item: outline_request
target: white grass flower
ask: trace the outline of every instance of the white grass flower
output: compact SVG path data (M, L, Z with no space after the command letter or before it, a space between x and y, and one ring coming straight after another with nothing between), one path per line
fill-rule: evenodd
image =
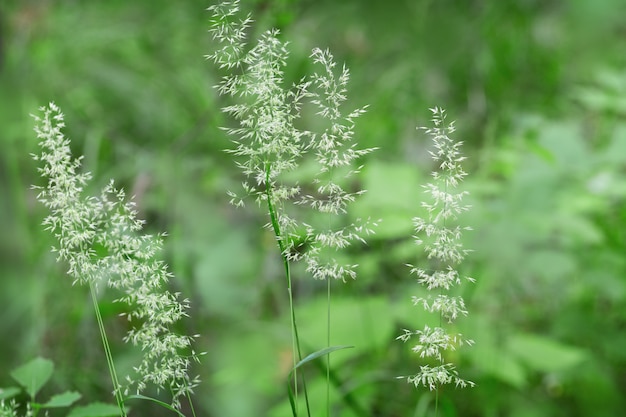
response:
M427 218L413 218L416 233L415 240L418 245L423 245L428 258L435 265L436 269L430 270L409 265L411 274L417 275L417 282L428 289L437 291L438 295L425 297L412 297L414 305L420 306L427 312L437 314L440 320L452 323L459 317L469 315L463 298L444 293L461 284L462 279L473 282L471 277L461 277L456 268L469 252L463 246L460 239L463 231L472 229L452 224L462 212L469 210L469 206L463 204L463 197L467 195L466 191L456 192L456 188L467 175L460 163L465 159L460 152L461 142L456 142L448 136L455 131L454 123L447 124L445 112L442 108L432 108L434 128L423 128L432 139L434 148L430 153L433 159L438 165L438 170L432 173L433 181L424 187L430 199L422 204L428 214ZM445 351L453 351L464 344L473 345L473 340L463 338L462 334L449 334L441 325L434 328L426 326L421 330L406 330L396 339L406 342L417 338L412 350L423 359L431 358L438 362L438 366L423 365L415 375L402 377L417 387L422 386L434 391L444 384L453 383L458 387L473 386L473 382L460 378L453 364L446 362Z
M355 266L339 262L330 252L345 248L355 241L365 243L364 236L373 232L369 221L358 221L346 226L319 228L307 223L297 221L287 209L288 204L307 206L318 212L337 217L347 213L347 206L365 191L349 191L344 189L335 178L347 179L361 169L354 166L357 160L375 149L358 149L353 140L355 119L365 112L365 108L357 109L344 116L340 107L346 99L349 73L345 67L335 75L336 63L328 50L314 49L310 57L319 69L308 79L304 78L294 85L286 86L283 70L288 57L287 43L280 40L278 30L274 29L265 32L248 52L243 52L246 48L245 30L251 21L249 16L238 21L239 1L221 3L208 9L213 13L211 34L221 47L207 57L223 68L236 69L236 73L225 76L217 87L219 93L242 98L239 102L225 107L224 111L238 121L239 127L223 129L230 135L236 148L228 151L239 158L237 163L247 178L243 183L244 193L267 205L278 226L275 231L284 256L290 261L304 260L308 271L317 279L333 278L338 279L355 278ZM300 184L291 184L283 179L283 174L298 168L307 154L313 154L319 173L307 189L315 192L304 192ZM324 127L319 134L297 128L295 123L301 116L302 106L313 105ZM307 252L300 254L293 246L292 236L297 234L304 230ZM232 204L242 207L244 199L233 192L228 192Z
M319 69L309 78L303 78L292 86L286 85L283 72L288 56L287 43L280 40L278 30L267 30L246 53L245 28L250 22L250 17L237 21L239 0L222 3L209 9L213 13L211 34L221 47L208 57L222 68L237 69L236 73L225 76L217 87L219 93L229 95L238 102L222 109L238 122L238 127L223 129L230 135L235 146L230 152L238 158L237 163L247 178L243 181L243 192L255 199L258 204L266 206L270 220L265 227L272 229L277 241L284 267L290 311L294 370L291 379L296 399L298 395L297 362L303 358L296 321L291 263L301 260L306 266L306 271L319 280L326 280L329 308L326 322L330 323L330 288L331 278L343 280L356 278L356 265L337 259L335 252L358 242L365 243L364 236L372 233L369 222L356 221L346 226L347 206L365 191L348 191L337 178L347 179L361 169L355 166L357 159L370 153L373 149L358 149L354 141L354 121L365 109L357 109L344 116L340 108L345 99L349 73L345 67L338 75L334 72L336 65L330 52L314 49L310 57ZM301 166L307 157L317 163L318 173L311 183L302 185L289 180L285 175ZM296 127L305 106L313 106L323 127L318 134ZM312 221L300 222L297 214L303 213L305 207L317 212ZM242 206L245 199L230 191L231 204ZM292 412L297 415L296 400L292 402ZM327 345L330 346L330 324L327 333Z
M125 191L114 188L112 180L97 197L84 195L84 187L91 178L90 173L79 173L80 159L72 159L69 141L61 131L64 126L63 115L56 104L52 103L46 108L42 106L43 117L34 116L37 122L35 130L40 141L41 153L33 157L44 164L38 169L47 182L46 187L34 187L39 190L38 199L51 211L43 223L56 237L59 245L53 249L58 255L58 260L68 263L68 273L76 282L95 288L101 283L117 289L123 294L117 301L126 303L130 308L126 316L133 326L124 340L141 348L144 354L141 363L135 367L136 376L127 378L126 395L133 389L140 393L150 383L172 391L174 406L179 406L179 397L190 392L198 383L198 379L187 376L191 359L197 358L191 347L193 338L174 333L170 328L184 316L189 306L189 300L180 300L178 293L171 293L165 288L172 275L162 261L156 259L162 247L162 235L139 235L144 222L138 219L133 202L126 202Z
M326 122L324 131L314 136L311 142L311 146L318 168L318 173L313 182L316 193L303 195L297 204L307 205L315 210L336 218L347 213L347 207L365 190L349 191L344 189L337 179L344 181L360 171L361 167L353 167L356 160L372 152L376 148L358 149L354 140L355 119L365 112L365 108L356 109L344 116L341 107L347 97L348 69L344 66L338 76L334 72L336 64L330 51L315 48L310 56L320 69L312 75L313 82L312 103L317 107L317 114ZM358 219L355 223L342 227L334 228L329 223L317 229L306 223L306 238L312 248L303 254L307 269L314 278L323 280L331 278L343 280L356 277L356 265L342 264L336 259L333 252L348 247L354 242L366 243L364 237L373 233L373 227L377 223Z

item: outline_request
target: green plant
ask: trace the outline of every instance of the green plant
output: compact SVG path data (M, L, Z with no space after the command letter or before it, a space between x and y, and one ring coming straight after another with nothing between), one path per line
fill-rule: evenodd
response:
M68 138L63 135L64 119L59 107L52 103L42 110L43 117L34 116L37 122L35 130L40 141L41 154L32 156L44 165L38 169L48 183L43 187L34 187L39 190L38 199L51 211L44 221L46 229L52 232L59 244L52 250L58 254L58 260L69 264L68 274L74 278L74 283L85 284L89 289L116 399L121 415L126 415L124 403L133 390L139 395L149 382L162 389L166 388L172 393L172 406L180 408L179 396L188 396L198 380L188 374L191 361L198 358L191 345L194 338L177 334L171 329L187 312L189 300L179 301L179 294L172 294L164 287L172 275L162 261L155 259L162 246L162 236L137 235L145 222L138 219L132 202L126 202L124 191L115 188L112 181L106 185L99 196L84 196L84 189L92 174L79 172L81 158L72 159ZM143 352L142 362L133 368L137 375L127 376L124 385L119 380L98 302L98 291L103 286L110 286L121 293L117 301L127 304L130 310L124 314L132 325L124 340L140 347Z
M329 354L350 346L332 346L332 281L355 279L357 267L341 251L356 243L364 243L377 224L369 219L348 219L349 205L365 192L354 180L362 167L357 162L377 148L359 148L354 139L355 120L365 112L364 108L343 112L350 75L345 65L340 71L330 51L314 48L309 57L315 72L290 85L283 72L290 54L277 29L266 31L251 48L246 45L246 32L252 21L249 14L241 19L238 0L212 6L212 34L222 47L207 57L228 72L216 89L236 102L222 109L239 123L237 127L224 129L236 144L232 152L246 179L242 183L244 196L228 191L232 205L242 206L247 197L266 209L268 225L276 240L286 279L292 342L292 364L287 385L292 414L299 415L303 400L307 415L312 415L305 377L300 367L323 356L327 362L321 368L326 377L326 414L331 415L330 386L341 382L331 366ZM47 184L39 189L38 199L51 211L43 223L58 241L58 260L66 262L75 283L88 285L120 415L126 416L126 401L136 398L155 401L180 415L180 396L186 396L194 412L190 394L199 381L188 373L192 361L199 357L192 348L193 337L176 334L172 328L186 313L190 303L164 288L172 274L157 256L162 246L162 235L139 235L144 222L138 219L134 204L126 201L125 193L109 182L98 196L85 196L84 190L92 174L79 172L82 158L72 159L68 139L63 135L64 120L60 109L53 102L34 118L42 153L33 157L44 164L39 169ZM446 223L468 208L459 204L466 193L451 194L466 174L461 167L460 145L449 138L455 126L446 124L443 110L435 108L434 128L426 130L436 143L432 157L439 162L442 173L434 173L434 182L425 186L435 202L423 205L429 212L429 219L414 218L416 233L426 233L428 257L438 261L435 272L412 267L420 283L440 292L435 298L414 297L414 303L439 314L440 326L405 332L399 339L420 338L413 350L423 357L435 358L439 366L422 365L418 374L406 377L409 382L437 390L441 384L452 382L459 386L474 385L460 378L453 364L446 362L443 352L473 341L446 332L441 323L467 314L463 299L442 293L461 281L454 267L467 253L458 242L462 230ZM131 328L124 340L142 348L142 362L135 367L136 376L127 376L123 384L118 376L98 302L98 292L102 286L112 287L119 295L117 301L125 303ZM326 341L320 348L303 347L299 333L292 266L298 264L317 281L324 281L326 301ZM172 406L142 395L149 382L172 393ZM304 117L314 120L312 129L303 129ZM304 348L315 351L305 355Z
M302 260L313 278L326 281L327 307L327 348L317 351L326 354L337 349L331 346L331 280L356 279L356 266L339 259L337 251L357 242L365 243L365 236L373 233L368 220L345 225L348 206L363 190L350 190L348 180L361 169L354 162L375 149L358 149L354 141L354 122L366 109L357 109L345 115L341 108L346 97L349 72L345 67L336 76L334 58L328 50L314 49L310 57L319 70L291 86L285 81L283 72L288 56L287 44L280 39L278 30L274 29L263 33L256 44L247 51L246 30L252 22L250 15L239 19L239 1L233 1L211 6L212 26L210 32L222 47L208 57L220 67L230 71L217 87L220 94L244 98L237 103L225 107L224 111L240 123L237 128L225 128L236 146L230 152L238 158L237 163L247 178L243 183L244 198L230 191L232 205L243 206L246 195L252 197L260 205L264 205L269 216L267 227L273 230L284 267L291 320L293 359L292 380L289 391L293 414L298 415L298 369L304 360L297 324L291 264ZM319 132L300 129L296 124L309 106L313 108L321 126ZM304 184L293 181L288 175L307 163L317 168L312 181ZM308 208L321 216L309 215L306 222L298 218L298 209ZM304 379L303 384L307 413L311 411ZM330 389L330 360L327 356L327 389ZM330 415L330 402L327 390L327 411Z
M462 296L449 295L452 288L461 284L463 279L472 282L474 278L461 276L455 267L465 258L468 252L461 243L462 231L472 229L451 224L459 215L470 208L461 201L468 191L454 191L467 175L460 164L465 158L460 151L461 142L456 142L448 136L455 131L454 122L447 124L445 111L437 107L431 109L434 127L423 128L432 139L434 149L430 153L439 170L432 173L433 181L424 186L426 193L430 195L430 201L421 203L428 213L428 218L417 217L413 219L416 243L424 246L427 258L433 260L434 268L430 269L409 265L411 274L417 275L417 282L428 290L438 292L435 296L412 296L413 304L422 306L425 311L437 314L439 323L434 329L427 325L421 330L406 330L398 339L406 342L414 337L418 339L412 350L423 359L434 359L435 364L421 365L417 373L403 378L417 387L422 386L438 393L441 385L452 383L459 387L474 386L473 382L462 379L453 364L444 357L446 351L453 351L464 344L473 345L473 340L465 339L461 333L450 333L443 326L444 321L451 324L460 316L468 315Z
M10 375L21 387L8 387L0 390L0 417L36 417L43 410L47 410L70 407L82 397L80 393L73 391L67 391L53 396L47 401L43 403L36 401L38 395L40 391L50 379L54 371L54 363L50 360L38 357L13 370ZM119 409L115 405L100 403L92 403L87 405L73 407L67 417L112 417L119 414ZM25 395L28 400L21 404L15 399Z

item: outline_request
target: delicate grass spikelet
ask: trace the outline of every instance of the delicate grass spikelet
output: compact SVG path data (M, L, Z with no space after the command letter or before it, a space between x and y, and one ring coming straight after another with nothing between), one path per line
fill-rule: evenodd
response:
M365 113L365 107L354 110L347 115L342 114L341 106L346 99L349 70L344 66L338 76L333 72L336 64L330 51L317 48L312 51L311 57L320 69L312 75L312 103L317 107L317 114L325 123L324 131L313 136L310 145L318 167L318 173L313 182L316 193L303 195L297 203L307 205L318 212L327 214L327 218L336 218L347 214L347 207L365 190L351 191L345 190L337 179L344 181L361 171L362 166L354 167L354 162L359 158L372 152L376 148L358 149L354 140L355 119ZM302 255L307 266L307 270L316 279L337 279L356 278L356 265L342 263L336 259L333 252L348 247L355 241L366 243L364 237L374 233L370 226L376 226L375 222L357 220L354 223L344 227L334 227L329 223L322 227L317 228L305 223L306 239L311 248Z
M251 22L250 16L238 20L239 0L223 3L208 8L212 13L210 32L220 47L207 57L223 68L238 71L223 77L217 88L220 94L243 98L236 103L222 109L238 121L239 127L223 129L231 136L236 148L228 151L238 158L237 163L247 178L243 183L243 192L261 204L267 205L277 227L271 222L266 225L273 228L284 256L290 261L304 259L308 271L317 279L335 278L339 279L356 278L355 265L345 265L324 254L325 262L319 261L322 248L335 250L344 248L355 240L364 242L363 236L372 233L368 222L358 221L346 227L320 229L299 221L287 210L287 204L297 204L331 216L338 217L347 213L346 206L365 191L350 192L343 189L335 179L339 176L347 178L360 171L360 167L354 168L355 161L375 149L357 149L354 140L354 120L366 110L361 108L343 116L340 108L346 97L349 73L345 66L338 76L333 72L336 65L329 51L314 49L310 57L320 70L290 86L286 86L283 70L288 56L287 44L279 39L279 30L273 29L262 34L254 46L246 52L245 30ZM284 180L284 174L298 168L308 155L312 153L319 169L318 174L308 188L316 190L306 195L301 186ZM325 127L320 134L295 127L305 105L313 106ZM239 206L244 205L244 198L230 191L231 204ZM293 247L294 242L305 239L308 250L303 254Z
M463 298L447 294L452 288L461 284L463 279L473 282L473 278L460 276L456 268L469 251L464 249L460 240L462 231L472 229L452 224L459 214L470 209L468 205L461 204L463 197L468 194L466 191L456 192L457 187L467 175L460 163L465 159L460 152L461 142L456 142L448 136L455 131L454 123L447 124L445 110L436 107L432 109L434 128L423 128L433 141L434 150L429 153L438 165L439 170L432 173L433 181L424 187L430 196L429 202L421 203L428 213L427 219L417 217L413 219L416 243L423 246L428 258L432 260L435 269L425 269L409 265L411 273L417 275L417 282L431 291L436 291L437 295L426 297L413 297L413 303L424 308L428 312L438 314L440 325L434 328L426 326L421 330L405 330L397 339L405 342L418 338L412 350L422 358L434 360L438 365L423 364L415 375L402 377L417 387L422 386L434 391L441 385L452 383L459 387L474 386L473 382L461 379L453 364L446 362L445 351L452 351L465 344L469 345L474 344L472 340L466 339L460 334L449 334L443 327L442 322L451 323L459 317L468 315Z
M347 206L365 191L347 191L336 178L347 179L361 169L354 167L357 159L369 153L374 149L358 149L353 141L355 120L365 109L358 109L344 116L340 108L345 99L349 74L345 66L338 76L334 71L336 65L330 52L315 48L310 56L318 69L311 77L304 77L296 83L288 86L283 75L288 56L287 43L282 41L276 29L266 31L250 49L246 51L245 30L251 21L249 16L238 20L239 0L223 2L208 9L213 13L211 33L219 45L217 51L207 57L220 67L237 71L223 77L217 89L221 95L231 96L237 102L222 109L238 122L238 127L225 129L236 146L230 152L237 157L237 164L244 173L243 191L260 205L266 206L270 220L267 225L275 235L285 271L291 324L293 363L289 392L293 415L297 415L299 386L297 364L303 357L296 318L291 264L302 260L307 270L315 279L326 280L328 305L327 314L327 344L330 348L331 279L356 278L356 266L339 258L336 252L357 241L365 243L364 237L372 232L368 223L357 220L346 227ZM318 170L311 182L305 181L301 184L285 175L307 163L316 165ZM311 109L316 112L320 133L304 130L298 126L303 112ZM330 411L330 361L327 357L327 406ZM232 205L242 206L244 199L229 191ZM307 410L310 415L306 383L302 381ZM303 214L312 214L312 221L300 221Z
M189 300L179 300L179 293L171 293L165 288L172 275L163 262L156 259L162 245L162 235L138 235L144 222L138 219L134 204L126 201L124 191L115 188L112 181L106 185L99 196L84 196L84 187L91 178L91 173L78 173L81 158L72 159L69 142L62 132L64 126L63 115L57 106L52 103L47 107L42 107L43 117L34 116L37 122L35 130L40 141L41 154L33 157L44 164L38 169L47 182L46 187L34 187L39 190L38 199L51 211L44 221L45 228L52 232L59 244L52 250L58 254L58 260L69 264L68 273L76 283L87 284L94 291L101 284L116 288L123 294L117 301L126 303L130 308L126 315L133 326L124 340L140 347L143 352L142 362L135 368L136 376L127 378L129 384L124 388L119 384L115 390L125 389L126 396L131 390L141 393L149 382L160 388L167 388L173 394L173 405L179 406L179 397L188 393L198 384L198 379L187 376L191 359L197 358L191 347L194 338L173 333L171 327L187 314Z

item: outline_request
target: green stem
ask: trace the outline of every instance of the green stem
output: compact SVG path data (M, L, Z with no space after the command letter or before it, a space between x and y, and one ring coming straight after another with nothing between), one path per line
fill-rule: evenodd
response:
M327 283L327 347L331 347L331 285L331 281L330 277L326 277ZM327 407L327 417L330 417L331 412L330 395L330 378L331 368L330 359L330 355L327 355L326 383L327 387L326 397Z
M111 379L114 389L115 398L122 417L127 417L126 411L124 405L124 399L121 392L121 388L114 365L113 358L101 315L97 298L95 286L93 282L90 282L89 285L92 301L104 350Z
M331 277L326 277L327 285L327 347L331 347ZM330 417L331 413L331 400L330 395L331 375L330 377L331 369L330 355L327 355L326 359L327 363L326 388L326 407L327 417ZM327 230L331 231L331 221L332 223L331 213L327 213ZM333 176L333 168L331 165L329 172L330 181L332 184ZM327 261L329 261L328 257L329 257L327 252ZM330 195L332 199L332 193Z
M435 393L435 417L439 417L439 407L438 409L439 401L439 397L441 386L438 382ZM443 326L443 315L440 309L439 314L439 327L442 328ZM449 181L445 180L444 185L444 191L447 196L448 193L448 182ZM444 210L447 211L448 209L448 204L447 199L444 205ZM444 216L443 223L443 228L446 229L446 219ZM440 297L443 293L443 290L440 286L439 292ZM444 361L442 357L440 360L440 364L443 365Z
M195 408L194 408L192 399L189 391L188 390L186 394L189 404L192 414L193 417L197 417L196 416Z
M265 191L270 218L273 230L277 240L284 266L287 283L287 288L289 300L292 336L292 350L297 353L293 357L294 379L294 390L297 405L298 390L297 383L297 372L296 365L302 358L299 336L296 321L292 282L289 261L287 257L287 250L278 221L275 208L273 202L273 196L270 177L271 163L266 163L266 187ZM310 409L308 396L305 379L303 377L303 384L307 414L310 417Z

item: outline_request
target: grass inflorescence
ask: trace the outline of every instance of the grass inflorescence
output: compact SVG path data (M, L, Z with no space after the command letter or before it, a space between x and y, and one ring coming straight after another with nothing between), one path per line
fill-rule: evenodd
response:
M457 270L457 265L462 262L469 252L461 242L462 232L472 229L454 223L458 216L471 208L463 203L463 199L469 192L456 190L467 174L461 164L465 159L460 150L462 142L453 140L450 136L455 130L454 122L447 123L445 110L436 107L431 109L433 126L420 128L432 139L433 149L430 154L438 169L432 172L432 181L424 186L428 199L421 204L427 211L427 218L417 217L413 218L416 244L424 248L427 257L431 262L432 268L414 266L409 264L411 274L416 275L418 284L435 293L426 297L412 296L412 303L438 316L438 325L434 327L425 324L421 330L406 330L396 339L413 343L412 351L424 360L435 361L418 366L419 370L413 375L402 377L417 387L423 386L438 394L440 386L452 383L458 387L474 386L473 382L461 378L454 364L446 360L446 352L453 351L464 345L473 345L473 340L465 338L462 334L447 330L444 323L451 324L459 317L468 315L463 297L450 294L454 287L461 285L463 281L474 282L474 278L461 276Z
M345 66L337 73L337 65L330 51L314 48L310 56L316 72L289 86L283 77L289 51L287 43L281 40L279 31L275 29L264 32L252 47L247 44L246 29L253 23L250 15L240 17L239 1L232 1L211 7L212 21L211 34L221 47L207 57L221 68L229 70L217 87L219 93L233 98L237 101L223 109L239 123L237 127L225 128L236 148L230 150L246 178L242 185L244 197L230 191L233 205L242 206L247 195L265 206L270 220L268 226L275 235L284 266L289 300L293 343L294 391L298 394L296 366L303 354L298 334L291 268L293 262L302 261L313 278L326 281L328 300L328 335L326 343L330 346L330 308L331 280L356 279L356 265L339 260L334 254L356 242L365 243L365 237L374 232L368 220L345 223L348 207L365 190L349 190L342 185L362 168L356 162L375 149L359 149L354 140L355 120L366 111L363 107L344 114L342 106L346 100L349 72ZM318 170L309 184L292 183L285 175L298 169L304 162L312 159ZM305 108L312 108L320 121L321 131L304 130L297 125ZM323 220L315 223L298 219L296 207L307 208L321 214ZM300 250L306 243L306 250Z
M354 179L361 171L363 161L377 148L360 148L355 139L355 123L366 111L366 107L345 111L350 73L346 66L338 66L330 50L314 48L309 56L312 72L293 84L286 81L284 71L290 53L278 30L267 30L254 41L247 39L252 17L241 12L239 0L222 2L208 9L212 15L210 32L218 47L207 57L226 73L215 89L230 102L223 109L236 126L223 128L233 142L230 152L244 176L240 192L227 191L233 205L242 206L250 198L263 208L267 217L266 228L272 231L284 270L292 340L292 364L287 383L293 416L298 415L304 401L307 415L312 413L305 379L299 369L308 362L324 356L327 384L326 415L330 415L331 364L329 354L347 346L332 346L332 282L356 279L358 266L340 253L354 244L366 244L378 221L350 217L350 207L364 191ZM191 394L200 381L190 374L191 363L200 356L193 349L194 336L182 335L173 330L177 323L188 315L189 300L167 290L173 275L159 258L164 235L142 234L143 224L132 201L111 181L95 196L85 192L92 174L81 171L81 158L72 158L69 139L63 134L64 116L53 102L35 116L41 153L34 155L46 184L38 188L38 199L50 210L43 223L58 241L53 249L76 284L88 286L120 416L126 416L126 402L132 398L151 399L142 395L149 385L171 392L171 405L160 403L180 415L181 397L188 397L194 415ZM467 175L462 167L461 142L453 142L454 123L447 124L445 111L433 108L433 127L424 129L433 140L434 150L430 154L440 167L425 188L431 200L422 204L428 216L413 218L417 244L423 246L433 268L409 265L419 284L436 295L412 298L414 304L438 316L439 326L404 331L397 339L414 342L412 350L422 358L431 360L405 379L410 383L437 391L443 385L471 386L475 383L461 378L453 364L447 361L446 352L474 342L445 327L468 313L463 299L451 290L470 277L462 277L456 268L468 252L460 242L462 232L470 228L455 225L456 216L470 208L461 201L467 193L454 191ZM318 282L324 282L327 301L326 338L314 352L305 352L299 335L293 264L302 262L304 271ZM119 378L99 304L99 293L106 287L113 288L127 307L125 315L131 326L123 341L139 347L143 354L132 375ZM305 166L310 168L308 178L291 175ZM315 128L306 129L305 116L315 120ZM10 411L15 406L2 403L0 409Z
M198 358L192 347L194 337L178 334L172 330L173 326L187 314L189 300L180 298L180 294L168 292L167 285L172 276L165 263L157 258L162 246L162 235L140 234L144 222L138 218L132 201L127 201L124 191L115 187L111 180L97 196L86 195L85 188L92 176L89 172L79 172L82 158L72 159L69 139L63 135L64 116L53 102L46 107L41 108L42 116L35 116L37 124L35 130L40 141L41 153L33 157L43 165L38 169L48 184L42 187L34 187L39 191L38 198L50 211L42 224L56 237L57 245L52 249L58 256L58 260L68 264L68 274L78 283L89 287L117 402L123 411L124 396L143 392L148 384L171 391L173 406L180 407L179 397L188 395L198 383L198 378L189 376L191 361ZM103 285L114 288L122 294L117 300L128 305L127 319L132 326L123 340L141 348L143 353L141 362L134 367L135 374L127 376L123 383L118 377L98 303L98 292Z

